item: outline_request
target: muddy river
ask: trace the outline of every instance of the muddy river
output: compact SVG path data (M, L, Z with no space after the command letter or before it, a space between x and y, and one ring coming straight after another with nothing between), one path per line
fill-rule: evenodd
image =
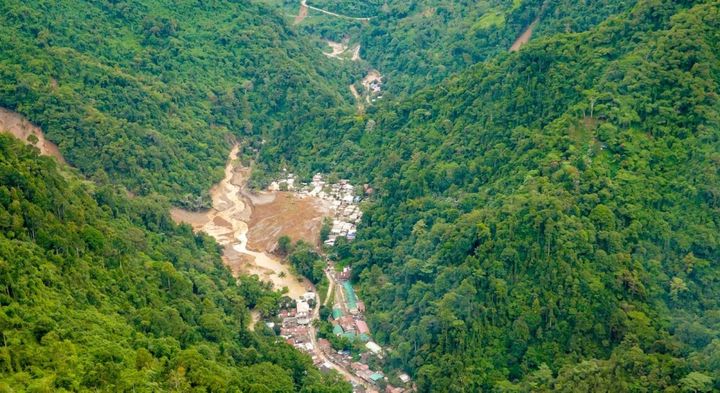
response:
M234 274L257 274L261 280L272 283L275 289L287 288L289 296L296 298L313 288L310 282L294 274L289 266L271 253L276 246L278 237L289 235L293 241L300 239L316 244L323 218L331 212L321 200L309 197L299 198L290 193L276 192L251 193L244 188L250 171L241 166L237 159L239 147L235 146L231 151L223 180L211 189L212 208L203 212L191 212L177 208L171 209L171 215L176 222L184 222L190 224L195 231L202 231L215 238L224 248L223 259Z

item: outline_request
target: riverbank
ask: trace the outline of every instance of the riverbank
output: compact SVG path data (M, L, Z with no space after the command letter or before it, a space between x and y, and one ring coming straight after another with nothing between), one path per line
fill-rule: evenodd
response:
M304 231L297 231L308 237L319 231L325 211L306 204L301 218L282 221L282 214L273 217L268 225L261 224L268 220L266 211L289 211L293 209L292 200L287 196L275 193L252 194L244 188L250 171L237 161L239 146L235 145L230 153L223 180L211 189L212 209L199 212L192 212L177 208L170 210L173 220L191 225L196 232L202 231L215 238L218 243L223 246L223 260L235 276L242 274L256 275L263 281L270 282L276 290L287 290L287 295L295 298L315 289L309 281L301 277L296 276L290 266L271 254L278 237L289 232L297 225L303 225ZM316 224L310 225L305 223L305 218Z

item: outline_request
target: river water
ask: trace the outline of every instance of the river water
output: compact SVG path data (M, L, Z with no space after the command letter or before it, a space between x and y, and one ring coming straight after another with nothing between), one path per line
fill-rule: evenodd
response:
M255 251L248 249L248 223L251 219L252 213L252 201L244 195L242 188L247 178L247 172L237 161L239 146L235 145L230 153L223 180L211 189L212 208L202 212L192 212L177 208L171 209L171 215L176 222L184 222L190 224L196 232L202 231L215 238L218 243L224 247L223 259L234 275L243 274L257 274L262 281L271 282L275 289L287 288L289 297L297 298L307 291L312 289L312 285L305 279L294 274L288 264L284 263L278 258L263 251ZM270 202L274 199L270 193L262 198Z

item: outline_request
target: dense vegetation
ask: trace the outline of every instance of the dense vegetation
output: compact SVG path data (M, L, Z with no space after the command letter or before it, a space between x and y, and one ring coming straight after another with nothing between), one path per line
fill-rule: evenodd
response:
M312 245L298 240L293 250L289 255L288 259L289 261L299 274L309 279L313 284L317 284L325 277L323 271L325 264L321 257L314 249Z
M0 105L22 113L45 130L49 139L57 144L67 160L86 175L107 176L141 195L157 191L190 208L206 205L209 199L196 199L222 176L222 170L232 138L249 138L257 148L262 140L274 141L288 120L307 113L320 124L342 110L350 80L347 69L332 63L288 28L281 18L262 6L249 2L216 1L212 2L149 0L135 2L119 1L11 1L0 2ZM253 147L246 143L248 154Z
M377 338L395 348L392 361L413 371L421 391L538 390L575 391L707 391L720 388L720 172L720 7L714 2L689 6L667 1L646 1L622 18L613 18L590 33L562 35L530 44L518 54L500 56L410 100L369 114L376 123L369 133L363 121L351 135L360 136L356 150L370 161L356 173L370 172L381 197L367 211L354 248L359 278Z
M545 1L537 0L464 0L454 1L432 0L388 0L368 1L346 0L307 0L310 5L349 16L372 17L369 22L361 22L327 16L311 10L308 17L297 27L304 33L338 41L345 38L362 45L362 58L367 61L367 66L378 69L386 78L386 90L395 95L415 92L424 87L441 81L447 77L476 63L508 50L516 38L537 18L539 22L534 30L533 37L547 36L555 33L584 31L613 15L629 9L636 0L619 1L601 0L576 1L566 0ZM263 0L284 7L285 13L296 13L299 1L289 0Z
M413 1L389 0L367 29L363 30L360 41L363 47L363 57L386 76L388 90L393 93L415 92L429 84L440 82L450 75L481 61L508 50L514 41L536 17L541 20L535 32L535 37L559 32L584 31L613 14L627 9L634 1L591 0L587 1L560 0L554 1L526 0L466 0L449 2L440 0L417 0Z
M37 156L35 148L25 147L12 137L0 134L0 337L0 391L113 391L154 392L158 391L329 392L349 391L349 387L332 377L322 377L307 356L269 335L248 333L249 307L261 303L277 303L280 295L269 291L254 278L242 278L239 286L222 265L217 245L209 237L193 235L188 226L174 226L167 213L168 204L159 198L126 199L124 192L110 185L94 186L59 168L53 159Z
M343 174L374 185L378 197L368 206L351 255L377 339L395 349L389 361L414 373L421 391L529 391L707 391L720 389L720 204L720 9L716 2L677 2L654 0L643 3L587 32L562 34L534 41L517 54L502 54L409 99L370 109L365 116L340 121L347 130L337 142L328 130L306 145L286 147L299 158L314 152L312 160L298 162L296 173L311 173L344 162Z
M369 24L319 18L298 28L338 37L346 31L363 45L363 56L386 75L391 92L416 94L350 115L342 95L358 68L328 61L265 8L247 2L171 3L147 0L135 7L123 2L35 3L5 2L0 8L0 104L16 109L44 127L74 165L101 183L97 187L56 171L51 162L0 138L0 303L2 388L157 390L189 385L210 390L262 390L258 385L271 384L270 391L332 389L302 356L272 338L246 332L247 305L270 315L282 300L251 278L237 286L220 265L215 244L167 221L167 203L159 197L128 199L105 181L117 179L141 195L159 190L177 203L203 205L184 193L199 194L217 179L232 136L246 139L244 158L260 147L254 181L257 185L284 165L302 176L333 171L375 188L354 243L339 242L332 256L352 264L376 339L388 347L388 366L405 369L415 377L420 391L720 391L720 7L716 1L385 1ZM317 254L301 245L294 249L288 238L281 248L299 271L317 282L323 278ZM373 10L376 2L335 2L308 0L312 4L347 13ZM505 52L520 31L539 16L535 39L518 53ZM328 324L319 330L332 339Z

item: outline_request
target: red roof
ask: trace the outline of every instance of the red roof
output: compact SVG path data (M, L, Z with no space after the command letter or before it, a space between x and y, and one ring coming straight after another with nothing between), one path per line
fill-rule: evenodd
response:
M370 332L369 328L366 322L362 320L357 320L356 322L355 320L359 335L360 334L369 334Z

